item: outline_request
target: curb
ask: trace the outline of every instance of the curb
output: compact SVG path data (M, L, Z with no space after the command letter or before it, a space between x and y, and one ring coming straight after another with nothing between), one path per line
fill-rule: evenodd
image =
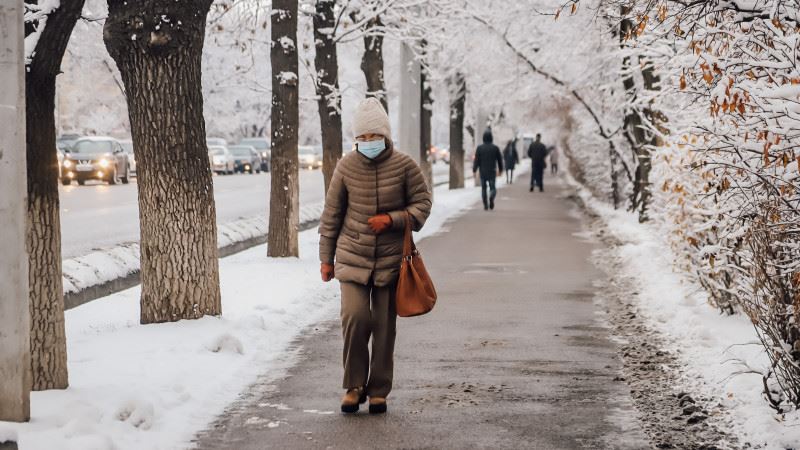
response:
M139 269L125 276L88 287L76 292L64 293L64 309L68 310L82 305L92 301L135 286L141 283L140 274ZM218 258L222 258L236 254L267 242L267 234L239 241L219 248L218 253ZM319 220L313 220L301 224L297 231L305 231L318 226ZM0 450L5 450L2 446Z

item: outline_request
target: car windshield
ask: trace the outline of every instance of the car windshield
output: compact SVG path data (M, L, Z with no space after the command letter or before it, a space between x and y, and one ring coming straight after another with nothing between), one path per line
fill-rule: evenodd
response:
M265 139L258 138L256 139L244 139L239 143L242 145L246 145L254 147L258 150L265 150L270 148L269 142Z
M226 143L225 139L219 138L208 138L207 141L207 145L226 145Z
M250 151L248 148L244 147L231 147L229 148L232 154L236 156L250 156Z
M71 151L80 154L100 154L113 152L113 144L111 141L93 140L80 140L72 147Z
M214 149L210 151L211 154L216 156L220 156L225 155L225 150L220 148L221 149Z
M302 155L314 155L315 153L315 151L313 147L300 147L299 150L299 154Z

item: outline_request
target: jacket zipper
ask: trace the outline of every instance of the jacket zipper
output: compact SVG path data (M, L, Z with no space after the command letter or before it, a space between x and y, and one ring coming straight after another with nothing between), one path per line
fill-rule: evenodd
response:
M379 191L378 172L378 166L376 163L375 168L375 176L376 198L376 216L380 211ZM373 281L375 276L375 272L377 269L378 240L379 236L377 233L375 236L375 242L373 260L374 261L373 266Z

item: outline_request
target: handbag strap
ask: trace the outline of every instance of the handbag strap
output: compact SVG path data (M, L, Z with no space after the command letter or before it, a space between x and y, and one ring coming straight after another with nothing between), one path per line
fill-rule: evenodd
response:
M403 247L403 258L407 258L411 256L416 247L413 241L412 230L411 222L412 218L411 214L407 211L405 211L405 225Z

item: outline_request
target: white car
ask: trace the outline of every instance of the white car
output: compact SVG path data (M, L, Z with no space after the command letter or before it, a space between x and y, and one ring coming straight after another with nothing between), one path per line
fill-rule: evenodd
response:
M233 174L235 169L235 159L227 148L223 146L209 146L209 157L212 171L218 174Z
M322 151L322 146L299 146L298 151L298 160L300 168L306 168L310 170L321 168L323 164Z
M132 140L120 140L120 143L127 154L130 168L131 174L135 176L136 174L136 163Z

